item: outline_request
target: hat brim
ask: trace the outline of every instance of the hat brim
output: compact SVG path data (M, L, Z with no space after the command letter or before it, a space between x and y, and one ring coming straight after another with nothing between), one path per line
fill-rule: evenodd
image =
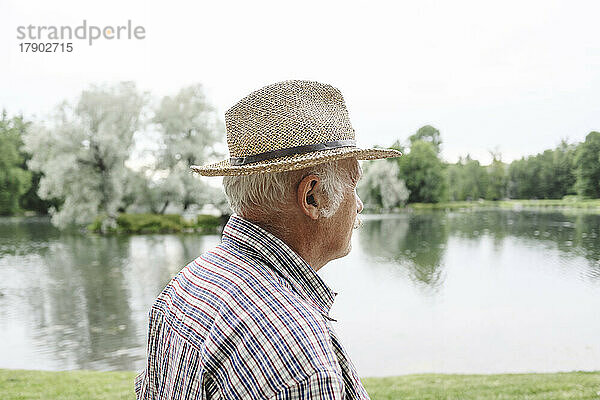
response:
M230 164L229 160L223 160L219 162L202 166L198 166L194 165L190 167L193 171L205 176L221 176L244 175L259 173L276 172L280 172L300 169L322 163L351 157L355 157L359 160L370 160L397 157L402 156L401 152L391 149L376 148L362 149L354 147L341 147L335 149L325 150L308 153L282 157L245 165L238 166L234 166Z

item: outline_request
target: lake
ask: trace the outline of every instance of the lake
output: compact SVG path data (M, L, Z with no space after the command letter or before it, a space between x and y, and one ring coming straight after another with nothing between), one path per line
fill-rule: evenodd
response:
M578 213L489 210L412 212L392 215L364 215L364 225L353 234L351 254L328 264L318 272L338 294L330 314L339 321L333 324L362 376L380 376L427 372L460 373L544 372L579 370L600 370L600 215ZM1 218L0 223L0 368L43 369L141 370L144 366L148 309L168 280L190 261L220 241L220 235L183 234L103 236L60 233L44 218Z

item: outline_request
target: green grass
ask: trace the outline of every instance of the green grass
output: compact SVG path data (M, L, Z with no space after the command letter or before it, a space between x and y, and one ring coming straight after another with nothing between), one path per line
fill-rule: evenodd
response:
M372 399L433 400L498 400L520 399L535 400L577 399L600 400L600 371L597 372L578 372L543 374L460 375L427 374L380 378L364 378L363 382ZM50 372L0 369L0 395L3 400L30 399L83 400L108 399L134 399L133 382L135 372L100 372L84 371Z
M217 233L222 223L221 218L209 215L198 215L196 219L192 221L187 221L183 219L181 215L175 214L120 214L116 219L116 225L105 229L105 233L166 233L191 231L205 233ZM107 220L107 216L97 216L93 223L88 226L89 231L98 233L102 232L102 225Z
M569 373L537 374L468 375L449 375L433 374L413 375L385 378L366 378L362 381L372 399L435 400L501 400L516 399L539 400L570 399L600 399L600 372L571 372Z

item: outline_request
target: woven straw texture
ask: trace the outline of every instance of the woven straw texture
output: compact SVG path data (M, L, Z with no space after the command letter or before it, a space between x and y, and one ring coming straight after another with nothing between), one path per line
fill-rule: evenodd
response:
M272 84L253 92L238 102L225 113L228 149L231 157L251 156L271 151L340 140L354 140L355 136L344 100L339 90L330 85L312 81L291 80ZM324 150L276 158L244 165L232 166L228 160L203 166L191 166L192 170L206 176L241 175L264 172L276 172L298 169L325 162L353 156L360 160L398 157L402 153L389 149L360 149L356 147L341 147L336 149Z

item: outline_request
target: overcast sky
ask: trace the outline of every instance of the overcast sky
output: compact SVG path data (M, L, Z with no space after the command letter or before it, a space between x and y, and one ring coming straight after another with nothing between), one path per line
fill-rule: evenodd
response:
M74 98L90 84L133 80L157 96L174 94L183 86L199 82L205 85L208 97L222 114L242 96L267 84L286 79L310 79L332 84L343 91L360 146L390 145L397 139L403 140L427 123L441 130L443 142L442 158L452 162L468 153L485 164L491 162L488 150L499 149L505 162L554 147L564 138L581 142L591 130L600 130L600 35L598 31L599 1L459 1L361 2L297 1L293 2L161 1L33 1L0 0L0 107L42 119L59 101ZM74 41L73 53L20 53L17 25L81 25L83 20L100 27L128 24L144 26L146 35L144 40L97 40L91 47L84 41Z

